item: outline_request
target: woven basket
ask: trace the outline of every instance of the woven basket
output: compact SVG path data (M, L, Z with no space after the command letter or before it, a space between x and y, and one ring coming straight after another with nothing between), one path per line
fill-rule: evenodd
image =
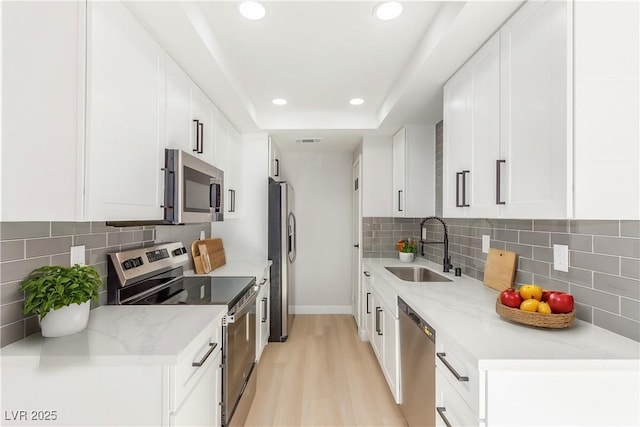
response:
M565 328L571 325L575 318L575 310L565 314L545 314L534 312L529 312L514 308L509 307L502 304L499 295L496 301L496 312L503 318L518 323L545 328L554 328L556 329Z

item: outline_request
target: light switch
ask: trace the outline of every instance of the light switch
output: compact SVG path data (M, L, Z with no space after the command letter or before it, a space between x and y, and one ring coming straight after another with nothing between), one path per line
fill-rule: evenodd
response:
M72 266L77 264L82 266L85 265L85 245L80 245L78 246L72 246L70 249L70 265Z
M490 244L490 235L482 235L482 251L483 253L487 253L489 252Z
M561 245L553 244L554 266L554 270L568 272L569 256L568 245Z

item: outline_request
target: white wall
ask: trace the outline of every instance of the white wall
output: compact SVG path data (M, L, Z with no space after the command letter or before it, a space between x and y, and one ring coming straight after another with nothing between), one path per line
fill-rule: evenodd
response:
M243 155L242 187L236 196L241 217L212 223L211 230L212 237L220 237L223 241L226 259L230 261L250 261L260 262L267 259L268 209L268 164L269 160L268 147L268 135L261 133L242 135Z
M294 211L297 221L297 257L293 266L294 288L294 312L299 314L312 313L351 313L351 284L352 216L351 180L352 170L352 152L326 152L318 153L296 152L282 152L281 157L282 174L294 189Z
M365 136L363 140L362 157L362 217L391 217L393 213L392 164L392 136Z

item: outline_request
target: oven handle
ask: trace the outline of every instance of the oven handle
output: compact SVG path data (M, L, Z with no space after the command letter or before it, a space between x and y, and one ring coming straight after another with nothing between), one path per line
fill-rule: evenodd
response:
M254 292L252 296L240 307L233 313L229 313L226 315L227 323L230 324L235 323L235 319L241 317L249 311L251 307L255 305L257 298L257 292Z

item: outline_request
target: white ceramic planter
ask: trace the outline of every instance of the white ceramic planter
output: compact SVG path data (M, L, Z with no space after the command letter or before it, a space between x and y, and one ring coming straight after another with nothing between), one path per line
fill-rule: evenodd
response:
M414 253L409 253L399 252L399 257L400 261L410 263L408 262L412 262L414 259Z
M40 322L41 332L44 337L60 337L74 334L83 330L87 327L90 310L90 300L80 304L73 304L54 310L49 311Z

